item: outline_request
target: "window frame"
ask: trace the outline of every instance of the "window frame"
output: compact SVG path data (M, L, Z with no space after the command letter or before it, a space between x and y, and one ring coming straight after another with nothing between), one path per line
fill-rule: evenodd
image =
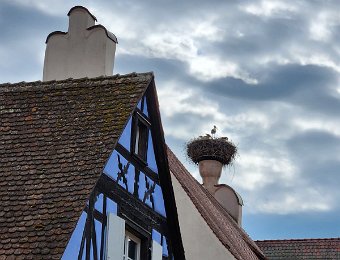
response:
M136 108L135 112L134 112L132 118L133 116L132 122L130 150L131 155L139 161L142 165L147 166L147 160L148 144L149 132L151 128L151 124L140 109ZM140 132L141 128L144 132L141 136ZM142 149L141 154L140 153L140 148ZM138 139L138 143L137 145L137 141ZM137 148L138 150L135 149Z
M142 243L142 239L136 236L133 233L129 232L126 228L125 232L124 243L124 247L123 260L131 260L128 255L129 251L129 246L128 248L129 243L129 239L135 242L137 246L136 249L136 259L133 260L141 260L141 253Z

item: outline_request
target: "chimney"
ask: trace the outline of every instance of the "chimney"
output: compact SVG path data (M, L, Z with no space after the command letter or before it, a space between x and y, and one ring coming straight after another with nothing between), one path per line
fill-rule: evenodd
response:
M219 138L215 137L216 127L212 131L212 136L208 134L205 136L201 136L190 141L187 146L187 154L190 159L199 166L199 172L203 181L203 185L215 198L241 227L242 220L242 210L243 202L241 197L231 186L224 184L219 184L219 181L223 166L229 165L233 160L237 152L236 146L226 137L221 137Z
M113 69L115 53L117 41L116 37L111 33L102 25L95 25L96 19L87 9L81 6L76 6L71 8L68 14L69 18L69 25L68 32L55 31L49 34L46 40L46 46L43 75L43 81L54 80L60 80L70 78L94 77L103 76L109 76L113 75Z

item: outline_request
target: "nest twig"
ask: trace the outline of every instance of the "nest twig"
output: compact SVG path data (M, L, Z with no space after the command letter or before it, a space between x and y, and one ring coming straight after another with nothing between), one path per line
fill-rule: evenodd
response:
M200 137L192 139L187 144L187 154L190 159L196 164L203 160L216 160L220 162L224 165L229 165L234 159L237 153L237 148L235 144L228 140L224 137L216 138L207 137L203 136L205 137Z

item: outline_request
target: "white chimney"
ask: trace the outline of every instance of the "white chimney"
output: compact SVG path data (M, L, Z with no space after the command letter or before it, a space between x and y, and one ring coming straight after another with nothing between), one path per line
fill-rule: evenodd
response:
M223 184L219 184L219 181L223 166L229 165L234 159L237 152L237 148L232 141L229 141L227 137L216 137L216 133L217 127L215 126L211 131L211 135L207 134L193 139L187 143L187 154L190 159L199 166L199 172L202 178L204 188L211 193L221 205L234 219L241 226L242 218L242 211L243 201L239 194L230 186Z
M203 185L227 211L241 227L242 221L242 211L243 201L241 197L233 188L228 185L224 184L219 184L219 180L221 175L223 164L216 160L201 160L199 163L199 172L201 176L203 181Z
M111 33L102 25L95 25L96 19L87 9L81 6L75 6L68 12L69 20L69 25L68 32L55 31L48 35L46 42L46 46L43 76L43 81L54 80L60 80L70 78L94 77L103 76L109 76L113 75L113 67L117 40L115 36Z

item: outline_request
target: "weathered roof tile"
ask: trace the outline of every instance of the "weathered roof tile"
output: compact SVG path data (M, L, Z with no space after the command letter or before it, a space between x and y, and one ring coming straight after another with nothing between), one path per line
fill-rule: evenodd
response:
M256 241L257 244L262 250L269 259L277 260L282 259L306 259L311 260L318 259L322 260L333 259L340 259L340 238L329 238L327 239L300 239L278 240L270 240Z
M78 219L93 188L131 113L153 78L152 73L138 74L137 73L122 76L76 79L59 81L0 84L0 240L0 259L14 257L24 254L26 259L60 259Z

